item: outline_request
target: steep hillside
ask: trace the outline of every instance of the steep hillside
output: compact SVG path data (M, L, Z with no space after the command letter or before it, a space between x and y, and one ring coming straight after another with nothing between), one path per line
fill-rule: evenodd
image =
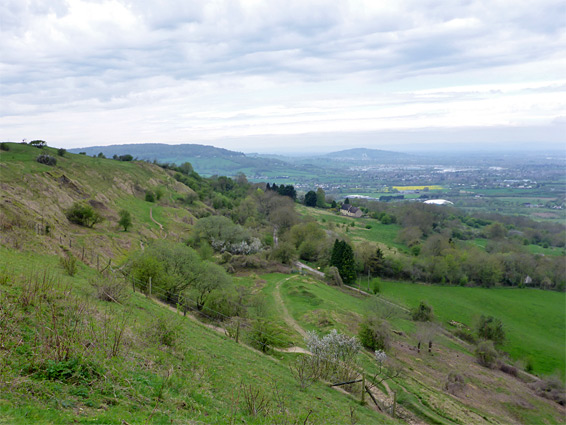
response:
M191 189L175 180L169 173L157 166L142 162L122 162L67 153L58 157L56 149L48 148L38 149L29 145L9 144L11 150L1 153L0 216L1 244L13 248L53 254L69 250L89 264L101 264L132 249L139 249L142 242L166 235L171 238L180 238L194 220L194 212L206 210L207 206L197 203L189 210L179 201L192 193ZM90 206L104 219L91 229L71 223L66 216L66 212L76 201ZM132 216L133 226L125 233L118 224L120 210L127 210ZM57 165L51 166L38 163L35 158L41 153L47 153L57 159ZM162 194L157 202L145 202L147 190Z

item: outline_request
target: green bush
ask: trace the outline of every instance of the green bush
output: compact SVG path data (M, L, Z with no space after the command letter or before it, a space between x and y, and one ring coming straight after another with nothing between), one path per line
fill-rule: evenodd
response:
M505 334L501 320L493 317L494 316L484 316L482 315L478 323L477 327L477 331L478 337L484 339L493 341L495 345L500 345L504 342L505 338Z
M121 210L119 213L120 218L118 222L119 226L123 227L125 232L127 232L128 228L132 225L132 220L130 212L126 210Z
M0 150L5 151L9 151L10 149L9 145L6 143L2 142L1 144L0 142Z
M424 322L428 321L432 321L434 316L432 307L427 304L423 301L421 301L418 307L412 310L412 320Z
M102 221L102 217L89 205L77 202L76 201L71 208L66 211L66 216L69 221L76 224L83 226L92 228L96 224Z
M180 334L180 323L172 321L164 317L159 316L149 326L148 334L149 340L167 347L173 347L177 344Z
M68 254L62 257L60 257L60 264L65 270L69 276L73 276L76 274L77 270L77 261L75 257L70 253L68 253Z
M54 166L58 163L57 162L56 158L46 154L40 154L36 159L37 162L46 165L50 166Z
M35 378L56 381L71 383L87 383L95 380L102 375L102 371L99 365L92 362L82 362L78 359L74 358L69 360L61 361L47 360L46 362L29 370Z
M145 201L150 202L155 202L155 194L151 191L146 191L145 196Z
M493 341L481 341L476 348L475 352L476 358L479 364L485 367L491 368L496 361L498 357L498 353L494 346Z
M385 321L383 321L376 317L366 317L360 325L358 336L360 341L363 346L373 351L378 350L387 350L390 345L390 331Z
M63 148L59 148L57 152L58 156L59 156L63 157L66 153L67 152L66 149Z

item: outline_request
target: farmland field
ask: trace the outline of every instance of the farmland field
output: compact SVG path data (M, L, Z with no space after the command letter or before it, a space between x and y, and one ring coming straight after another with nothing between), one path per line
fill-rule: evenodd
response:
M472 328L480 315L491 315L502 320L508 338L503 348L515 360L531 361L535 372L543 374L551 374L558 371L564 377L566 356L564 349L564 337L566 330L566 314L565 310L566 294L533 289L494 289L436 286L387 281L382 281L381 286L383 296L412 308L416 307L422 299L433 307L435 316L445 323L453 319Z

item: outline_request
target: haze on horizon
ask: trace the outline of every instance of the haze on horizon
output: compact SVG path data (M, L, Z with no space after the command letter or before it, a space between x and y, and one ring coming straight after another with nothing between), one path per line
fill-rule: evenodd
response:
M7 0L0 5L0 96L0 140L45 139L50 145L67 148L128 143L202 143L244 152L282 153L328 151L359 147L407 151L433 149L469 150L473 148L512 150L565 149L566 143L566 13L563 1L479 0L448 2L433 0L338 1L198 1L168 0L160 3L148 0Z

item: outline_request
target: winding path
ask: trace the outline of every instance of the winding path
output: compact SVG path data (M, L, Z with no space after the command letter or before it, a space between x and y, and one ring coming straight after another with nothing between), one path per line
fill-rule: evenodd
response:
M152 211L152 207L150 207L150 218L154 223L158 225L161 230L163 230L163 225L156 221L153 217Z
M298 276L295 275L279 281L276 285L273 294L276 302L281 309L283 320L292 328L302 336L304 337L308 334L304 330L295 320L290 314L287 309L282 299L280 289L282 283L286 282Z

